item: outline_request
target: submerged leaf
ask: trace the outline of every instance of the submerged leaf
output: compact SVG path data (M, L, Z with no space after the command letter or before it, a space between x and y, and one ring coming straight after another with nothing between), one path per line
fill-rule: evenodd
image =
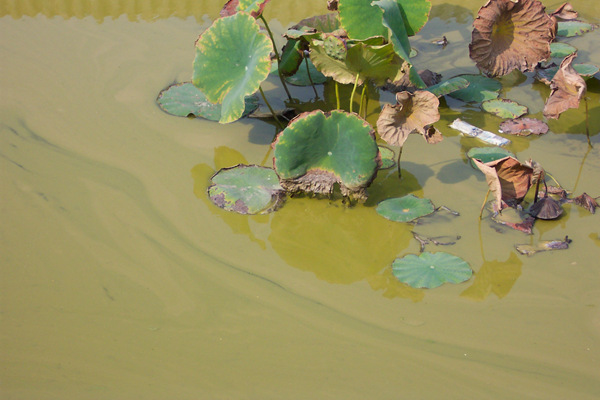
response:
M501 118L517 118L523 115L528 113L528 108L514 101L506 99L494 99L492 100L484 101L481 106L483 110L498 116Z
M536 119L530 118L519 118L504 121L500 124L499 131L502 133L511 134L521 136L527 136L531 134L539 135L547 133L549 129L548 125L544 122Z
M460 75L459 77L468 81L469 83L468 87L449 93L449 96L466 102L482 102L488 100L496 99L499 95L499 91L503 88L499 81L480 75Z
M476 165L484 174L490 190L494 196L495 199L494 206L496 212L502 209L502 201L510 205L515 205L520 203L523 199L531 186L533 177L533 168L521 163L515 158L509 156L501 159L484 163L476 159L472 159Z
M211 200L215 205L228 211L234 211L241 214L262 214L271 212L277 209L285 198L285 193L279 182L277 175L272 169L253 165L238 165L233 167L221 169L211 178L212 184L208 188L208 193Z
M356 115L337 110L326 113L320 110L300 114L277 136L273 144L274 150L274 166L284 188L292 192L300 191L324 194L332 193L335 183L339 184L343 195L366 199L366 188L374 178L380 164L380 156L371 126Z
M460 283L470 279L472 275L472 271L467 262L456 256L443 252L432 253L424 252L418 256L410 254L402 258L396 259L392 265L392 269L394 276L401 281L415 288L435 288L446 282L451 283Z
M205 95L195 86L190 82L173 84L159 93L157 102L162 109L169 114L182 117L186 117L192 115L214 121L219 121L221 117L221 105L212 103L207 100ZM247 115L258 108L258 98L254 95L245 97L245 108L242 117Z
M580 101L585 94L587 87L583 79L571 65L572 61L578 54L574 53L565 58L561 63L558 71L554 76L550 84L551 92L544 108L543 113L546 118L558 119L561 113L570 108L578 108Z
M440 116L438 108L439 106L439 100L433 93L426 91L417 91L413 94L406 92L401 92L396 94L397 105L386 104L383 109L377 121L377 127L380 137L389 144L395 146L402 146L410 133L415 132L420 133L426 137L430 125L439 120Z
M429 199L422 199L410 194L399 198L393 198L385 200L379 203L376 209L376 212L387 219L397 222L409 222L421 217L433 213L435 209L432 203Z
M481 70L491 76L498 76L505 75L515 69L523 71L533 71L538 62L547 60L550 56L550 44L554 38L554 25L551 19L545 12L545 8L539 0L490 0L479 10L478 15L473 24L472 40L469 47L470 56Z
M222 104L222 115L219 122L226 123L232 122L240 118L244 111L245 105L244 101L245 97L256 92L261 84L270 73L272 44L269 38L264 34L260 33L260 27L254 18L245 12L239 12L232 16L218 19L205 31L201 34L196 43L196 56L194 62L193 84L202 91L210 102Z

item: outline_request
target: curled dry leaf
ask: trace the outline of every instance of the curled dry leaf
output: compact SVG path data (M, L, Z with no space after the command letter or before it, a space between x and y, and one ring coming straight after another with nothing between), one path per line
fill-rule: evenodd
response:
M547 124L545 122L532 118L517 118L503 121L500 125L500 132L519 136L528 136L531 134L539 135L547 133L549 129Z
M502 209L502 201L511 206L519 204L524 198L532 184L534 169L520 162L514 158L509 156L500 159L485 163L477 159L473 159L474 164L485 174L488 186L494 197L494 210L498 211Z
M401 70L398 74L398 79L390 79L385 83L384 89L394 93L397 93L403 91L413 91L417 89L417 87L411 80L408 72L410 69L410 64L404 63ZM427 69L418 71L419 76L428 87L441 83L442 75Z
M577 18L578 16L578 12L574 10L572 5L571 4L567 2L568 3L564 3L560 6L554 11L550 14L553 17L563 20L572 20Z
M490 0L479 10L478 15L473 24L472 40L469 46L470 56L481 70L491 76L502 76L517 68L523 71L533 71L538 62L547 60L550 56L550 44L555 36L555 25L552 20L545 12L545 8L539 0Z
M596 200L584 192L583 194L573 199L572 202L584 208L585 208L593 214L595 213L595 209L599 206Z
M578 108L580 101L586 93L587 86L584 80L571 65L578 53L573 53L562 60L558 71L554 76L550 84L551 92L544 108L543 113L546 118L558 119L561 113L570 108Z
M436 143L441 135L435 133L430 125L438 121L440 117L438 109L439 103L437 96L427 91L422 91L418 90L413 94L407 91L396 93L397 105L386 104L383 109L377 121L377 127L380 137L389 144L395 146L402 146L410 133L417 132L423 135L428 142Z
M538 252L556 250L560 250L569 249L569 244L573 241L566 236L563 240L542 241L536 246L525 244L515 246L518 252L524 255L531 256Z

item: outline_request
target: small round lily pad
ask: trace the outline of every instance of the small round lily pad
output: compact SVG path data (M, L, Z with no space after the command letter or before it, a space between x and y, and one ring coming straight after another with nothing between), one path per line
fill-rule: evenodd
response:
M470 82L469 83L468 87L448 94L449 96L467 102L482 102L488 100L496 99L499 95L499 91L503 87L499 81L480 75L471 75L467 74L458 76Z
M562 21L558 22L557 36L562 37L570 37L582 35L595 29L595 25L589 23L573 20L575 21Z
M563 58L577 51L577 50L578 49L571 45L566 43L555 42L550 44L551 56L551 57L556 58Z
M471 166L477 170L479 170L472 160L475 159L479 160L485 164L486 163L504 158L508 156L512 157L516 157L513 153L503 148L499 147L478 147L472 148L467 152L467 157L469 158Z
M517 118L523 115L528 113L528 108L513 101L508 99L494 99L482 102L481 108L485 111L498 116L505 119L512 119Z
M380 202L376 208L377 213L390 220L397 222L409 222L426 215L428 215L434 212L434 207L432 203L429 199L421 199L411 194L398 198L392 198Z
M208 194L212 202L219 207L229 211L233 211L242 214L265 214L276 210L285 199L285 192L281 186L277 175L273 169L254 165L246 165L240 164L233 167L220 169L211 179L212 183L208 188Z
M214 121L219 121L221 117L221 105L209 102L200 90L190 82L185 82L172 85L161 91L156 101L162 110L174 116L186 117L192 115ZM246 116L258 108L258 98L254 95L245 97L245 109L242 116Z
M572 66L579 75L586 80L590 78L600 71L599 67L595 65L591 64L573 64ZM558 66L554 66L548 68L536 70L536 79L540 80L547 84L552 80L559 68Z
M393 167L396 165L395 158L395 152L391 149L387 147L383 146L378 146L379 148L380 153L381 157L382 165L380 169L388 169Z
M472 275L472 271L467 262L456 256L443 252L438 252L434 253L424 252L419 256L411 254L395 260L392 265L392 270L395 277L399 280L415 288L434 288L446 283L460 283L470 279Z

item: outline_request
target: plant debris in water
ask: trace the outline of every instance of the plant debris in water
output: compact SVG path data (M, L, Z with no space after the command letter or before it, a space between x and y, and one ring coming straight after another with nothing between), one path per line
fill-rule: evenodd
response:
M558 119L561 113L570 108L578 108L580 101L586 93L587 86L582 77L575 71L571 65L578 53L573 53L565 58L561 63L558 71L554 76L550 84L551 92L543 111L544 117L552 119Z
M530 215L538 219L550 220L558 218L564 212L559 202L546 195L538 200L533 204L530 207L528 211Z
M557 240L545 241L539 242L536 246L525 244L520 244L515 246L517 251L521 254L531 256L537 253L545 251L557 250L561 250L568 249L571 242L573 241L566 236L563 240Z
M599 206L595 198L591 197L591 196L584 192L583 194L571 200L571 201L577 205L586 209L591 213L593 214L595 213L595 209L599 207Z
M549 129L548 125L544 122L540 120L532 118L520 118L516 119L512 119L501 122L499 129L501 133L510 134L520 136L528 136L532 134L539 135L547 133Z

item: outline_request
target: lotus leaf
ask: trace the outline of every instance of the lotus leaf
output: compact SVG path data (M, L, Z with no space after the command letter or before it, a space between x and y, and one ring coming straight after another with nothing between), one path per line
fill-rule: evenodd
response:
M482 102L481 108L485 111L493 114L505 119L512 119L517 118L523 115L528 113L528 108L515 102L511 100L505 99L494 99Z
M469 46L470 57L475 61L480 70L491 76L498 76L505 75L515 69L519 69L524 72L533 70L539 62L547 60L550 56L550 44L554 37L554 25L551 19L545 12L545 8L539 0L490 0L479 10L478 15L473 24L472 40Z
M410 56L411 48L407 31L401 9L396 0L380 0L378 1L374 1L370 4L379 6L383 12L383 24L389 31L390 40L393 44L396 52L404 61L410 62Z
M583 194L573 199L572 202L579 206L584 208L588 210L589 212L593 214L595 213L595 209L599 207L599 206L595 198L591 197L591 196L584 192Z
M272 169L253 165L238 165L234 167L221 169L211 178L212 184L208 189L208 193L211 200L215 205L228 211L234 211L241 214L263 214L271 212L277 209L285 198L285 193L279 182L277 175Z
M551 80L553 79L556 73L560 68L553 63L551 67L545 68L540 68L536 69L536 78L545 84L550 85ZM572 64L573 69L585 80L593 76L600 71L599 67L595 65L591 64Z
M443 252L438 252L434 253L424 252L418 256L411 254L395 260L392 265L392 269L394 276L401 281L415 288L434 288L446 283L460 283L469 280L472 275L472 271L467 262L456 256Z
M570 37L582 35L595 29L595 25L588 23L580 21L566 21L562 22L558 22L557 36L564 37Z
M543 113L546 118L558 119L561 113L570 108L578 108L580 101L586 93L587 87L583 79L571 65L573 60L578 54L574 53L565 58L561 63L558 71L554 76L550 84L551 92L544 108Z
M405 91L396 94L397 105L386 104L383 109L377 121L377 127L380 137L389 144L395 146L402 146L410 134L415 131L423 135L427 139L430 125L439 120L440 116L438 109L439 105L439 100L433 93L426 91L417 91L413 94Z
M494 99L499 96L499 92L502 87L501 83L496 80L479 75L461 75L460 77L468 81L469 83L468 87L450 93L449 96L466 102L481 102Z
M538 200L530 206L528 211L530 215L538 219L550 220L558 218L563 212L563 210L559 202L546 195Z
M388 77L397 75L398 71L401 67L401 60L398 59L394 50L392 44L376 45L367 44L367 42L358 42L347 49L345 60L340 60L329 56L322 40L311 40L311 59L318 70L326 76L330 77L342 84L353 84L358 76L357 84L362 85L366 80L371 80L379 84L383 84ZM382 42L381 38L376 41Z
M376 209L376 212L387 219L397 222L409 222L419 218L433 213L435 209L432 203L429 199L422 199L410 194L399 198L393 198L385 200L379 203Z
M509 205L515 205L520 203L523 199L531 186L533 178L533 168L521 163L514 157L509 156L503 158L485 163L474 158L473 161L480 170L484 173L489 189L494 197L494 210L499 212L502 208L502 200Z
M380 155L371 126L356 115L337 110L326 113L320 110L299 114L277 137L273 143L274 151L273 164L283 187L290 192L300 191L324 194L331 194L337 182L340 186L343 196L351 196L361 199L366 199L366 187L372 182L380 165Z
M295 29L299 30L304 27L305 28L309 28L317 32L326 33L332 33L340 28L340 24L337 13L331 13L308 18L301 20L298 24L294 25L291 29Z
M190 82L173 84L159 93L157 102L162 109L169 114L182 117L186 117L192 115L215 121L221 120L221 106L208 101L202 92ZM245 97L245 109L242 116L247 115L258 108L258 98L254 95Z
M455 92L459 90L467 88L470 84L469 81L461 77L454 77L442 82L428 87L426 90L429 91L439 97Z
M238 12L243 11L251 14L253 18L258 18L262 13L266 4L271 0L229 0L224 6L219 15L222 17L232 16Z
M521 136L527 136L531 134L541 135L547 133L549 129L548 125L544 122L536 119L530 118L517 118L519 119L514 119L503 121L500 125L499 129L501 133L511 134Z
M478 169L472 159L476 159L484 163L484 164L489 162L498 160L502 158L509 157L516 157L513 153L503 148L499 147L475 147L477 148L472 148L467 152L467 156L470 160L472 167Z
M557 42L550 44L551 53L551 57L558 58L563 58L577 51L578 50L574 47L566 43L562 43Z
M218 19L204 32L200 36L196 43L196 56L194 63L193 84L202 91L210 102L222 104L222 115L219 122L224 123L232 122L240 118L244 111L245 105L244 99L258 90L260 85L267 77L271 68L271 57L272 45L270 39L260 32L260 27L254 18L247 13L239 12L232 16Z
M308 49L308 43L300 39L289 39L283 48L281 56L281 60L278 65L278 69L282 76L292 76L297 72L304 59L303 51Z
M321 84L326 82L329 78L324 75L318 71L310 59L306 58L304 63L308 62L309 73L306 69L306 65L304 64L300 66L295 74L291 76L285 78L287 82L293 85L300 86L311 86L311 79L313 84ZM308 74L309 74L310 72L310 79Z
M551 16L563 20L572 20L577 18L578 16L578 12L574 10L571 4L569 3L563 3L563 4L556 9L556 10L551 13Z
M379 169L388 169L393 167L396 165L395 158L395 154L393 150L387 147L383 146L379 146L379 149L381 157L381 161L382 165Z
M338 37L332 34L324 34L323 37L323 47L327 55L332 58L343 62L346 58L347 52L347 47L345 41Z
M560 250L569 249L569 244L573 241L567 237L565 237L564 240L558 240L544 241L540 242L536 245L523 244L515 246L518 252L524 255L531 256L537 253L545 251Z

